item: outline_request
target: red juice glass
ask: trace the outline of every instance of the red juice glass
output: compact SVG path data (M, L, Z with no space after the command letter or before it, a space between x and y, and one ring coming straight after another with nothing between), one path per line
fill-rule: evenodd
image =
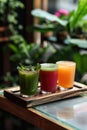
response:
M40 85L41 89L41 92L55 92L57 88L57 82L58 76L57 69L57 65L52 63L43 63L42 65L41 63L40 76L40 81L41 87Z

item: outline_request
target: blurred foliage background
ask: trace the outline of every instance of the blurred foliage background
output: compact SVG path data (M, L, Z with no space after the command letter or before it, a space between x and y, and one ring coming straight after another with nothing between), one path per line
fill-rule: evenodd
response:
M38 32L42 35L41 36L45 34L50 31L52 31L52 35L50 36L44 36L44 38L43 43L45 40L46 44L46 45L42 46L41 44L33 42L34 43L28 43L24 37L22 36L20 32L23 28L23 26L19 23L18 18L18 12L19 10L23 10L25 8L23 2L22 2L18 0L0 0L0 27L4 26L8 28L7 34L9 38L9 44L5 45L3 49L3 50L5 54L8 48L10 49L10 55L9 59L11 64L11 69L2 77L1 75L1 78L3 78L3 82L1 82L0 87L1 88L5 88L10 86L14 86L18 85L18 80L17 65L20 63L27 65L31 65L30 64L34 65L37 63L42 63L47 62L52 63L56 63L56 61L65 60L71 60L76 62L76 75L75 80L79 82L81 82L87 84L87 56L87 20L85 17L87 13L87 0L79 0L78 6L76 11L72 11L65 17L58 17L53 14L49 13L46 11L40 9L38 10L34 10L32 9L30 13L31 13L32 17L35 18L37 17L39 20L39 24L36 25L32 24L31 27L27 27L28 31L33 32ZM8 123L11 128L8 129L20 129L18 128L24 129L35 129L34 126L30 125L29 128L28 128L28 124L24 123L18 119L8 114L3 111L0 111L0 122L1 120L0 126L3 130L7 130L4 125L4 124ZM63 36L61 40L61 38L59 32L67 32L65 37L64 33ZM27 125L27 128L25 128L25 125ZM86 76L84 79L85 74Z

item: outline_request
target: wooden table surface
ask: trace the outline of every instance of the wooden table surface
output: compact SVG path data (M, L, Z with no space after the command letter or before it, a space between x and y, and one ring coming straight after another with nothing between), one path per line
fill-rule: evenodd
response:
M24 108L14 103L8 99L3 96L3 94L0 94L0 108L5 111L10 113L11 114L15 115L16 116L21 119L23 119L23 120L36 126L42 130L50 130L48 129L53 130L65 130L67 129L72 130L72 128L69 128L71 127L65 125L60 122L59 122L56 120L50 117L49 117L46 115L40 112L33 108Z

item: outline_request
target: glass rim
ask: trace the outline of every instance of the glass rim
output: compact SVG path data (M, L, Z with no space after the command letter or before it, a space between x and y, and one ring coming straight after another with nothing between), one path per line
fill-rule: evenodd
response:
M65 61L61 60L63 61L57 61L56 63L57 65L60 64L64 66L65 65L61 63L64 63L68 65L69 66L76 65L76 62L72 61ZM68 64L68 63L69 63L70 64Z
M56 70L57 68L57 64L55 63L44 63L40 64L41 66L41 70Z

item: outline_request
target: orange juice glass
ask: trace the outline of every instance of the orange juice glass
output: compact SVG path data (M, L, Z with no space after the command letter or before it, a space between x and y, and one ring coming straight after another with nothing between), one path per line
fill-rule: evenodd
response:
M62 87L63 88L68 89L73 87L75 77L76 63L72 61L59 61L55 63L58 65L58 86Z

